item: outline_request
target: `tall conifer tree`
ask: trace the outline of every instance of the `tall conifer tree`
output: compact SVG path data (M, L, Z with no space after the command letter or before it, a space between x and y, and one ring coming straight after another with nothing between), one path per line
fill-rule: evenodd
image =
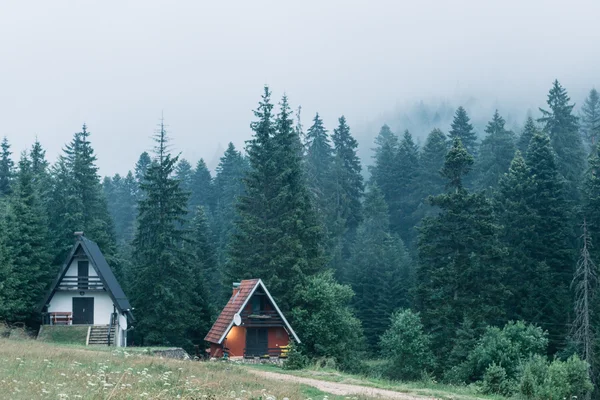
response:
M409 292L412 288L413 274L410 258L401 239L390 232L388 209L382 193L376 186L372 186L366 196L364 208L364 220L358 230L356 241L352 248L352 256L349 263L348 279L356 293L353 302L359 318L362 322L366 338L372 348L376 348L380 337L389 325L390 317L395 310L409 307Z
M12 153L10 150L10 145L7 138L4 137L0 145L0 198L9 195L11 192L11 183L13 176L13 172L14 163L11 158Z
M553 290L547 296L544 308L538 311L539 319L530 322L536 322L549 331L550 335L550 347L553 352L564 343L558 337L565 337L567 333L565 327L568 321L570 299L569 286L573 274L574 258L574 253L570 243L572 233L568 211L568 203L565 197L565 193L558 166L548 135L544 133L536 133L532 138L526 158L526 163L533 181L533 189L530 194L527 203L533 214L537 217L535 225L536 230L534 238L528 249L532 257L537 261L546 263L549 269L548 274Z
M538 130L532 117L528 116L524 125L523 130L518 140L517 145L518 150L523 154L526 154L532 137Z
M313 125L307 130L305 147L306 149L306 170L309 187L315 200L315 204L321 217L325 222L325 226L329 225L327 222L331 220L330 216L331 212L332 186L332 174L333 152L326 129L323 125L323 121L317 112L313 120Z
M300 139L294 127L286 96L282 100L277 118L274 122L269 91L266 87L255 115L257 119L251 126L254 132L253 139L248 143L247 150L251 168L246 178L246 194L240 197L238 208L239 217L230 247L230 255L225 277L229 282L247 278L262 278L282 308L289 310L293 304L294 288L303 283L305 277L313 275L323 269L324 260L321 247L322 236L304 176L301 155L299 151Z
M98 243L111 264L116 266L116 243L114 235L114 226L108 210L96 164L96 157L90 141L90 133L84 124L82 131L74 134L73 140L65 147L64 152L53 169L52 178L52 190L49 207L51 211L50 225L52 234L55 240L55 248L57 252L55 262L61 264L72 244L72 236L74 231L85 231L86 235Z
M0 293L0 319L9 322L20 322L35 323L36 308L48 283L56 272L51 266L52 246L47 228L45 213L35 186L31 162L25 153L20 159L13 192L9 201L6 219L6 232L4 270L5 274Z
M456 110L449 134L450 140L460 139L466 149L471 156L476 157L477 155L477 136L470 121L470 119L465 109L461 106Z
M491 121L488 124L485 130L487 135L482 141L480 148L480 153L478 163L478 169L477 186L481 189L495 189L501 176L507 172L516 150L515 139L513 132L509 131L505 128L505 121L496 110Z
M575 104L569 104L570 99L566 91L556 79L552 87L549 92L547 102L549 110L539 108L543 116L538 121L544 124L544 130L550 138L551 144L553 149L556 154L556 163L559 172L567 182L565 194L569 200L577 201L579 198L579 187L584 172L585 164L585 153L581 136L579 132L578 119L572 112Z
M390 206L395 208L390 209L390 225L392 232L398 234L404 242L411 245L416 232L413 228L416 222L414 214L418 205L418 183L417 179L419 171L419 148L414 142L412 136L408 130L406 130L399 144L395 162L395 173L397 182L396 197Z
M502 323L504 316L504 271L502 260L505 252L498 240L498 229L490 203L482 193L471 194L464 188L463 179L472 169L473 159L459 139L455 138L441 173L448 182L446 193L430 198L431 203L441 209L438 216L425 218L419 240L419 267L417 271L417 305L422 313L424 324L431 331L435 349L441 363L445 363L453 347L457 329L465 319L471 320L480 331L485 325Z
M584 138L590 150L596 145L600 136L600 96L597 90L594 87L590 92L583 105L581 111L581 131Z
M174 177L178 156L172 157L169 151L167 134L161 121L160 129L155 137L156 144L154 160L148 168L141 186L144 195L139 203L136 235L133 242L134 250L133 255L134 262L131 285L132 301L139 314L136 330L145 345L177 345L190 347L192 343L201 344L206 330L206 322L200 320L208 306L207 299L202 297L199 288L205 283L201 273L197 268L198 261L196 256L187 244L190 240L188 232L182 228L185 216L189 195L181 189L179 180Z

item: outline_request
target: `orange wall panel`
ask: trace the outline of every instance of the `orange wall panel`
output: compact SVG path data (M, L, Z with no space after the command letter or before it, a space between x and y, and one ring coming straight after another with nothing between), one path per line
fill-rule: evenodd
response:
M268 348L275 348L283 346L287 346L289 343L289 336L286 331L283 327L272 327L268 329Z
M233 326L230 331L227 335L224 341L224 347L229 348L229 357L238 357L244 355L244 350L246 343L245 327Z

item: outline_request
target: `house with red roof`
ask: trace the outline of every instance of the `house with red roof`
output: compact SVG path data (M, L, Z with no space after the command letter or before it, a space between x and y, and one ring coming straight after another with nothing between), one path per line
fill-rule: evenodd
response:
M246 358L265 357L285 357L290 340L300 344L300 340L279 308L261 279L250 279L233 284L233 293L227 304L206 336L204 340L210 343L210 357L242 357Z

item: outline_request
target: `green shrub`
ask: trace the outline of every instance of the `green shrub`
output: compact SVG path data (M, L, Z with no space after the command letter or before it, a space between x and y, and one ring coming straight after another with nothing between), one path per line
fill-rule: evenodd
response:
M415 313L410 310L401 310L394 313L391 318L391 327L382 335L380 345L383 358L387 361L384 371L385 375L392 379L413 380L419 379L425 371L433 366L433 355L430 349L430 339L428 335L424 333L423 328L419 314Z
M289 346L290 347L288 351L287 358L283 364L283 369L292 370L299 370L305 368L308 363L308 359L298 348L292 341Z
M447 373L445 377L449 380L468 382L482 381L486 370L493 364L502 365L509 380L515 379L521 364L535 354L544 354L548 343L547 334L540 328L533 325L528 325L521 321L513 322L511 321L501 329L496 327L488 327L477 343L475 347L469 354L467 360Z
M298 346L304 354L312 358L334 358L337 364L341 369L351 372L359 372L363 371L361 352L365 349L364 338L361 323L355 316L350 306L351 300L354 294L349 286L340 284L336 281L331 272L327 272L308 278L306 284L297 291L297 302L303 306L292 309L292 318L298 329L298 333L302 340L302 344Z
M505 369L501 366L494 363L486 369L483 380L481 390L485 394L497 394L507 396L511 394L513 390L512 382L508 378Z
M529 399L539 400L552 399L569 399L574 397L581 398L585 397L592 392L593 388L589 375L589 368L587 363L583 361L576 355L570 357L567 361L563 361L556 359L550 363L546 361L541 357L533 358L525 365L521 374L518 385L520 394Z

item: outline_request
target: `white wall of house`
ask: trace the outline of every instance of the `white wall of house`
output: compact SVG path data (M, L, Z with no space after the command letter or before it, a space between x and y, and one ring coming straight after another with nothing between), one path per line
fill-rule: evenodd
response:
M49 304L48 312L72 312L72 298L85 298L94 297L94 324L99 325L107 325L110 321L110 316L113 312L113 302L110 296L107 292L93 292L91 291L85 292L84 296L81 296L78 291L74 292L68 291L69 292L56 291Z

